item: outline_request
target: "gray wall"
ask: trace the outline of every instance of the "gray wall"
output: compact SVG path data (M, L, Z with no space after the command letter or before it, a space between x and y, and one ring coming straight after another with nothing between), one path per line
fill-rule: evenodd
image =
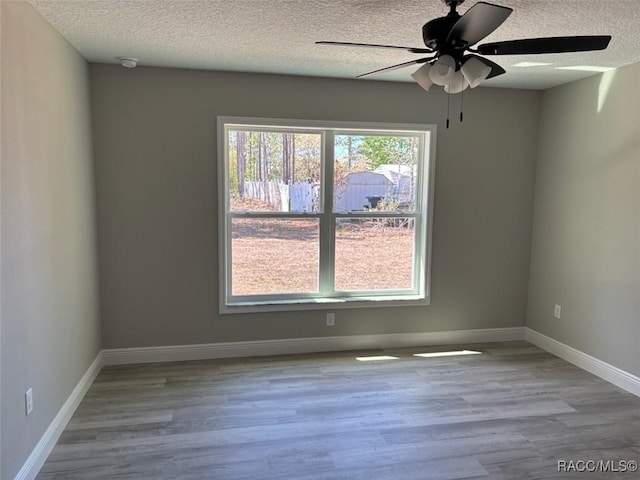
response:
M2 62L1 87L2 95L1 256L2 340L1 357L2 479L13 478L98 353L100 346L97 298L94 207L88 77L87 64L63 38L26 3L0 2L2 11ZM33 388L35 409L31 416L25 417L24 394L29 387Z
M465 95L465 123L457 122L458 96L452 100L452 128L445 130L446 96L440 89L427 94L415 84L196 71L141 67L131 70L112 65L94 64L90 65L95 154L103 348L110 348L339 335L408 332L523 326L525 320L540 92L480 88ZM220 115L438 124L432 282L432 306L425 307L337 310L335 328L325 328L323 311L218 315L217 257L216 116Z
M536 186L534 226L527 326L531 328L635 375L640 375L640 234L640 97L640 64L636 64L547 91L543 94L540 124L540 143ZM562 319L552 317L555 303L562 305Z

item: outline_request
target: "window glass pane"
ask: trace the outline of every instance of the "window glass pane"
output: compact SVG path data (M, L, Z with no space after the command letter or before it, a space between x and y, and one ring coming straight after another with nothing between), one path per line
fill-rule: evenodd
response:
M271 218L265 219L233 218L232 223L232 277L231 286L233 295L255 295L317 292L319 272L319 219L295 219Z
M415 136L341 134L335 136L334 201L334 212L364 211L375 209L410 212L415 212L415 206L418 158L420 138Z
M346 291L400 289L413 289L414 231L415 227L413 218L371 218L336 219L335 259L335 290Z
M228 185L231 211L237 212L242 211L315 212L319 211L319 201L321 170L321 134L310 134L306 133L234 130L230 129L228 133Z

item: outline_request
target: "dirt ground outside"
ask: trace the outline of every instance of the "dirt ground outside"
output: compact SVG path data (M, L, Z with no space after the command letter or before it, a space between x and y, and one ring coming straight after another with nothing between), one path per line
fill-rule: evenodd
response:
M234 295L313 292L318 290L319 238L319 225L317 219L259 219L235 218L232 223L232 291ZM367 219L359 221L343 222L336 229L336 267L335 284L336 290L407 289L413 286L413 252L414 232L412 226L384 219Z

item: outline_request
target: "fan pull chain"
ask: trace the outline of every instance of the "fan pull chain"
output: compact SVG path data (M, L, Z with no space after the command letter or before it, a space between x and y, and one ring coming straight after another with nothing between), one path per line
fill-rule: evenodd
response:
M447 93L447 114L446 125L446 129L449 129L450 121L449 117L450 115L450 98L451 94L449 93Z
M462 124L463 120L463 116L464 98L464 89L461 93L461 98L460 115L460 121Z

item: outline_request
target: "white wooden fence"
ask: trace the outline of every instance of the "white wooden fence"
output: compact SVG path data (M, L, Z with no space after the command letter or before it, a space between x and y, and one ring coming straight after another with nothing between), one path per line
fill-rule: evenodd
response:
M245 196L259 199L271 205L281 212L311 212L317 209L319 194L319 186L308 182L300 182L288 185L280 181L270 181L266 182L252 181L246 181L244 190Z
M340 185L336 185L334 189L334 211L341 212L355 212L365 210L372 206L371 202L374 197L390 197L399 198L398 186L383 174L368 172L352 172L345 176ZM270 181L266 182L254 181L245 181L245 196L259 199L273 206L279 212L312 212L318 210L320 189L318 184L306 182L299 182L288 185L280 181Z

